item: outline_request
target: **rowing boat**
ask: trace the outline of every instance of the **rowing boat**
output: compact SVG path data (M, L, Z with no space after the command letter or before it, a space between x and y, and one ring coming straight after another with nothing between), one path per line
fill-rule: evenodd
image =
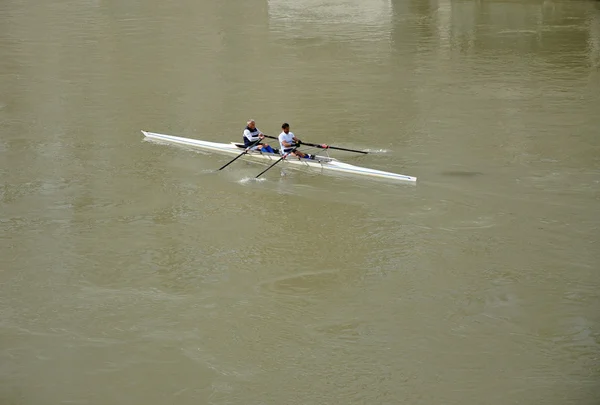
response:
M335 172L376 177L407 182L416 182L416 177L373 169L357 166L342 162L337 159L327 156L317 156L313 159L298 158L294 156L288 156L281 162L291 167L324 170ZM219 143L169 135L143 131L142 132L147 139L172 144L177 144L195 148L227 154L238 155L244 151L244 144L234 142L226 143ZM281 158L280 154L263 153L256 151L250 151L243 156L249 160L266 162L275 161Z
M340 160L327 156L317 156L313 159L298 158L294 156L287 156L281 163L291 167L324 170L349 174L370 176L394 180L409 182L416 182L416 177L367 168L353 165L339 161ZM238 155L245 150L244 144L234 142L226 143L219 143L188 138L149 132L141 130L147 139L172 144L177 144L195 148L217 152L225 154ZM256 151L248 151L243 157L249 160L266 162L275 161L281 158L280 154L263 153Z

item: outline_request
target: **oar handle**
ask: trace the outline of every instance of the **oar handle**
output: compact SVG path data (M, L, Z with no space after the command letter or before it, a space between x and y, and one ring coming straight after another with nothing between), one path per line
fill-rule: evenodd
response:
M331 146L326 147L328 148L323 148L323 146L318 144L309 143L301 141L300 143L304 145L315 147L323 149L330 149L346 151L351 152L364 154L368 154L369 152L351 149L339 147ZM273 139L279 139L276 137L263 134L265 137Z

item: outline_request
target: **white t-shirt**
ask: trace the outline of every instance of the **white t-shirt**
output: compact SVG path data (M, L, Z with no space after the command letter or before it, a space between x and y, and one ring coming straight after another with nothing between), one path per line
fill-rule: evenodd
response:
M283 141L285 141L293 145L294 143L293 137L294 139L295 135L291 132L287 132L289 133L282 132L278 137L280 145L280 150L283 154L286 149L290 149L290 150L294 148L294 146L287 146L287 147L283 145Z

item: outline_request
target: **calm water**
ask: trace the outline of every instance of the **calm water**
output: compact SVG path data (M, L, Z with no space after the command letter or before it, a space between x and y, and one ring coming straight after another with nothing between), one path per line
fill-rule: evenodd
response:
M39 2L6 0L0 4L0 403L13 405L52 404L597 404L600 397L600 204L600 5L597 1L525 2L338 0L249 0L241 2L72 1ZM248 117L266 134L276 135L285 120L302 140L374 151L365 157L337 151L334 156L350 163L419 177L416 186L274 168L258 182L249 180L266 167L239 160L221 172L214 171L231 158L143 141L140 129L219 142L237 141Z

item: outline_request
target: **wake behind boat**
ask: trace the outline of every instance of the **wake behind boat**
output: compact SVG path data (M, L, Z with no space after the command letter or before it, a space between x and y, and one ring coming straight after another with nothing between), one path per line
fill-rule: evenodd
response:
M306 159L293 156L287 156L281 163L289 167L323 170L382 178L407 182L416 182L416 177L367 168L348 164L327 156L321 156L317 155L314 159ZM243 144L234 142L226 143L219 143L188 138L149 132L141 130L144 136L148 139L171 144L175 144L232 155L238 155L243 152L245 148ZM281 159L281 154L263 153L256 151L249 151L242 157L247 160L265 163L273 163Z

